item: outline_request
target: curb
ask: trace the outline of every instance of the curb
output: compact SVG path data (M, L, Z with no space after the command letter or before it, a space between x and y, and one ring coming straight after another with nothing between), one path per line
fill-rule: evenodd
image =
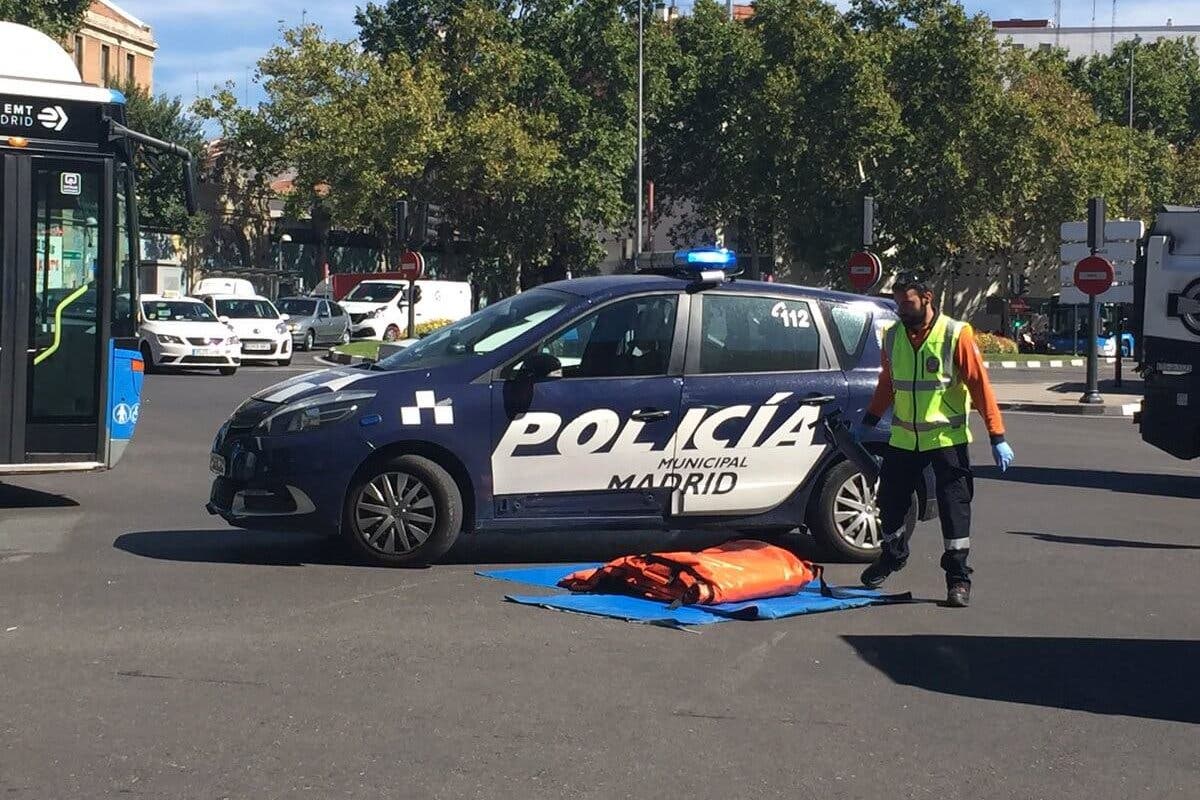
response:
M1141 403L1132 403L1116 405L1100 405L1066 404L1016 400L998 402L999 409L1005 410L1078 416L1099 416L1132 417L1135 412L1140 409Z
M373 363L373 359L345 354L336 352L330 348L323 356L318 356L318 359L335 364L355 366L364 363Z
M1080 358L1072 358L1070 359L1055 359L1020 361L1003 360L999 361L983 361L986 369L1032 369L1047 368L1052 369L1068 367L1086 367L1086 359ZM1113 366L1116 362L1116 357L1100 357L1097 362ZM1125 357L1122 361L1133 362L1132 357Z

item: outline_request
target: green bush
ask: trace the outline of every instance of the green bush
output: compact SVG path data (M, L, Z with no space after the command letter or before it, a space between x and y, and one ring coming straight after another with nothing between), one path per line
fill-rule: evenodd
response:
M981 332L976 332L976 340L981 353L994 355L1017 354L1019 350L1017 343L1011 339L993 334Z
M453 323L453 320L445 319L432 319L416 325L414 331L417 338L422 338L436 331Z

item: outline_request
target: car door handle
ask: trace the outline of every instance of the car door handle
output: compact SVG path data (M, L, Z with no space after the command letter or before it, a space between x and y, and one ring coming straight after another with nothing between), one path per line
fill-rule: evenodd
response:
M829 395L810 394L800 400L799 404L803 406L823 406L837 401L837 397Z
M648 408L635 410L631 415L631 419L639 421L655 421L664 419L670 416L671 411L660 409Z

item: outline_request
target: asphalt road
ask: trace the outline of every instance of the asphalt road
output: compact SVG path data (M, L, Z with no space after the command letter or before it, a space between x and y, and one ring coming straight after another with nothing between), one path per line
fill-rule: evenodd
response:
M977 479L974 606L948 610L930 602L762 622L731 622L687 633L504 603L511 586L473 576L478 564L603 558L656 545L703 544L706 538L636 535L508 536L459 548L452 563L416 572L355 566L329 541L234 531L205 513L207 450L218 424L244 395L285 375L279 368L247 368L235 376L150 376L137 438L121 467L106 475L28 479L0 487L0 793L7 798L125 797L180 798L822 798L1196 798L1200 761L1200 582L1200 469L1144 447L1127 419L1009 415L1010 438L1020 464L1002 479L985 466ZM933 600L943 594L937 529L924 524L909 568L888 585ZM834 566L833 578L851 583L858 568Z

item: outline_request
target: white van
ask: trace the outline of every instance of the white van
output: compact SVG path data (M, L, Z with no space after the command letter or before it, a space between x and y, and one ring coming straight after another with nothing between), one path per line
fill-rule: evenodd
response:
M366 338L392 342L404 338L408 327L407 281L387 280L364 280L355 287L338 303L350 314L351 336L359 339ZM471 290L468 282L430 280L416 281L418 300L415 306L415 324L438 319L456 321L471 314Z

